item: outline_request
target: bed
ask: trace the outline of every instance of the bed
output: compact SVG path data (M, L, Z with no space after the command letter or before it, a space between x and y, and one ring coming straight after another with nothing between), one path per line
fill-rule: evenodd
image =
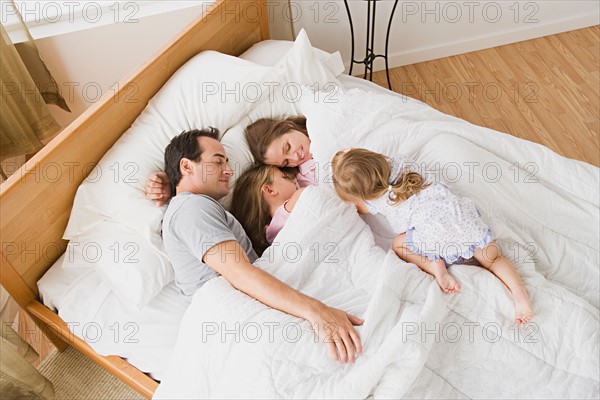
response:
M338 75L336 89L318 92L304 86L293 105L276 103L280 108L306 115L312 153L319 167L320 186L304 190L283 230L255 264L304 293L364 318L366 323L358 329L366 350L352 367L330 361L323 346L316 343L306 322L269 308L235 290L222 278L213 279L197 291L183 316L172 358L154 398L596 398L600 387L596 371L600 368L598 341L599 316L598 225L598 197L599 169L558 155L542 146L474 125L439 112L418 101ZM535 316L531 324L515 326L512 300L505 286L487 270L471 265L457 265L450 268L464 288L459 295L443 295L432 277L398 259L389 249L391 236L383 220L376 217L360 218L352 206L342 204L332 191L330 161L337 150L349 147L364 147L390 155L404 153L458 193L473 198L505 254L515 263L532 299ZM244 145L238 140L236 150L225 148L237 164ZM266 115L255 109L250 114L256 117ZM227 145L229 131L222 140Z
M62 239L77 188L104 154L130 126L149 100L178 68L199 52L210 49L237 56L255 43L269 38L266 2L262 0L218 0L143 64L120 82L118 91L104 97L87 110L49 144L4 183L0 189L2 244L1 283L61 351L71 344L122 379L145 396L150 397L158 384L118 357L104 357L97 354L81 339L73 336L65 322L38 300L37 282L66 249L67 241Z
M239 397L385 398L552 397L598 397L598 228L588 222L598 219L598 169L557 155L541 146L469 124L369 83L341 75L343 67L338 56L313 50L304 32L293 45L277 42L254 46L242 60L209 51L195 56L204 46L193 42L192 35L203 35L198 20L132 79L147 79L142 104L108 101L96 106L25 167L61 164L65 179L55 182L38 166L38 173L12 179L2 193L2 220L3 238L2 283L60 347L71 343L145 395L160 398ZM315 345L309 335L294 335L306 331L303 322L264 307L216 278L199 290L190 303L178 294L159 242L161 211L143 200L142 184L151 171L160 169L163 145L181 129L209 124L220 128L224 145L238 174L251 159L242 141L243 127L260 116L305 113L323 184L318 190L307 190L285 229L257 265L291 285L330 304L363 316L368 322L360 331L367 349L363 358L352 368L330 362L322 345ZM328 162L336 148L363 146L386 153L403 151L436 172L457 191L472 196L518 267L532 298L537 324L518 329L511 324L511 299L501 284L487 272L472 266L452 267L465 288L460 296L443 296L431 278L388 252L390 237L383 222L376 218L361 219L328 190ZM246 18L247 27L237 24L231 42L223 34L213 49L237 55L268 35L258 19ZM263 86L282 82L287 91L275 91L270 101L254 101L256 84ZM244 102L220 87L221 82L242 83ZM274 323L276 339L255 335L255 328ZM202 98L198 86L209 96L202 112L192 98ZM221 24L221 15L214 11L206 16L206 23ZM473 327L474 340L468 335L457 335L457 328ZM236 322L250 330L237 331L245 340L235 341ZM49 199L43 206L22 202L31 199ZM222 326L233 330L229 338L217 334ZM227 104L227 116L210 106ZM44 305L37 301L37 280Z

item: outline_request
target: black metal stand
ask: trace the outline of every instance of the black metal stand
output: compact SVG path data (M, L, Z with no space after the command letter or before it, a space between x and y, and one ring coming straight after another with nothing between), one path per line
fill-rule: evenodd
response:
M366 47L365 58L362 60L355 60L354 55L355 54L354 47L355 42L354 37L354 32L352 18L348 4L348 0L344 0L345 7L348 15L350 25L352 46L351 49L351 63L349 73L351 76L354 63L355 64L365 64L365 70L363 78L367 79L367 72L369 72L369 80L372 81L374 59L380 57L385 60L387 81L389 89L391 90L391 83L389 74L388 57L388 53L389 35L394 14L398 1L399 0L394 0L394 4L390 16L387 29L385 48L385 54L374 54L374 42L376 19L376 5L379 0L362 0L367 2L367 28ZM372 7L372 14L371 11L371 5Z

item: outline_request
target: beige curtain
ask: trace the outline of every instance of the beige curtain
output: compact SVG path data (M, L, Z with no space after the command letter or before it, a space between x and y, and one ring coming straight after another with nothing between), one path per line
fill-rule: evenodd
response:
M9 297L4 288L0 285L0 313L1 325L0 352L0 399L5 400L30 399L54 399L54 388L51 382L39 373L31 364L39 355L18 335L7 321L13 322L17 307L13 300Z
M57 133L61 128L49 111L46 104L53 103L66 110L70 111L59 91L58 86L43 62L27 28L21 18L21 27L27 34L30 40L17 46L12 43L4 27L0 27L1 31L0 64L0 82L2 86L2 101L0 107L0 160L9 157L37 152L43 145L40 140L48 138Z

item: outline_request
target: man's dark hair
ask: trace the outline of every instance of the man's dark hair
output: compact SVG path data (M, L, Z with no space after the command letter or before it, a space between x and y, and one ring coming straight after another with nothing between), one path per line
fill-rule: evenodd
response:
M182 177L180 169L180 163L181 159L186 158L195 162L199 162L203 151L197 139L200 137L207 137L218 140L219 130L211 127L210 128L201 130L196 129L188 131L185 131L173 138L165 150L164 160L165 164L165 170L170 180L171 192L172 197L176 195L176 188Z

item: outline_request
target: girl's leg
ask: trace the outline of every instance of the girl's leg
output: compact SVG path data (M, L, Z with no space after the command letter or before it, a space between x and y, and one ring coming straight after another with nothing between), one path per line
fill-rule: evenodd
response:
M495 242L491 242L489 245L482 249L480 248L476 249L475 254L476 259L480 262L483 267L489 270L495 275L508 287L512 294L515 304L515 322L518 324L524 324L530 321L533 315L532 309L529 297L521 280L515 268L509 260L503 257L498 246Z
M434 276L442 290L447 293L458 293L460 290L460 285L458 282L448 271L443 260L431 261L426 257L412 252L406 244L406 234L404 233L393 239L392 247L396 254L403 260L416 265L426 272Z

